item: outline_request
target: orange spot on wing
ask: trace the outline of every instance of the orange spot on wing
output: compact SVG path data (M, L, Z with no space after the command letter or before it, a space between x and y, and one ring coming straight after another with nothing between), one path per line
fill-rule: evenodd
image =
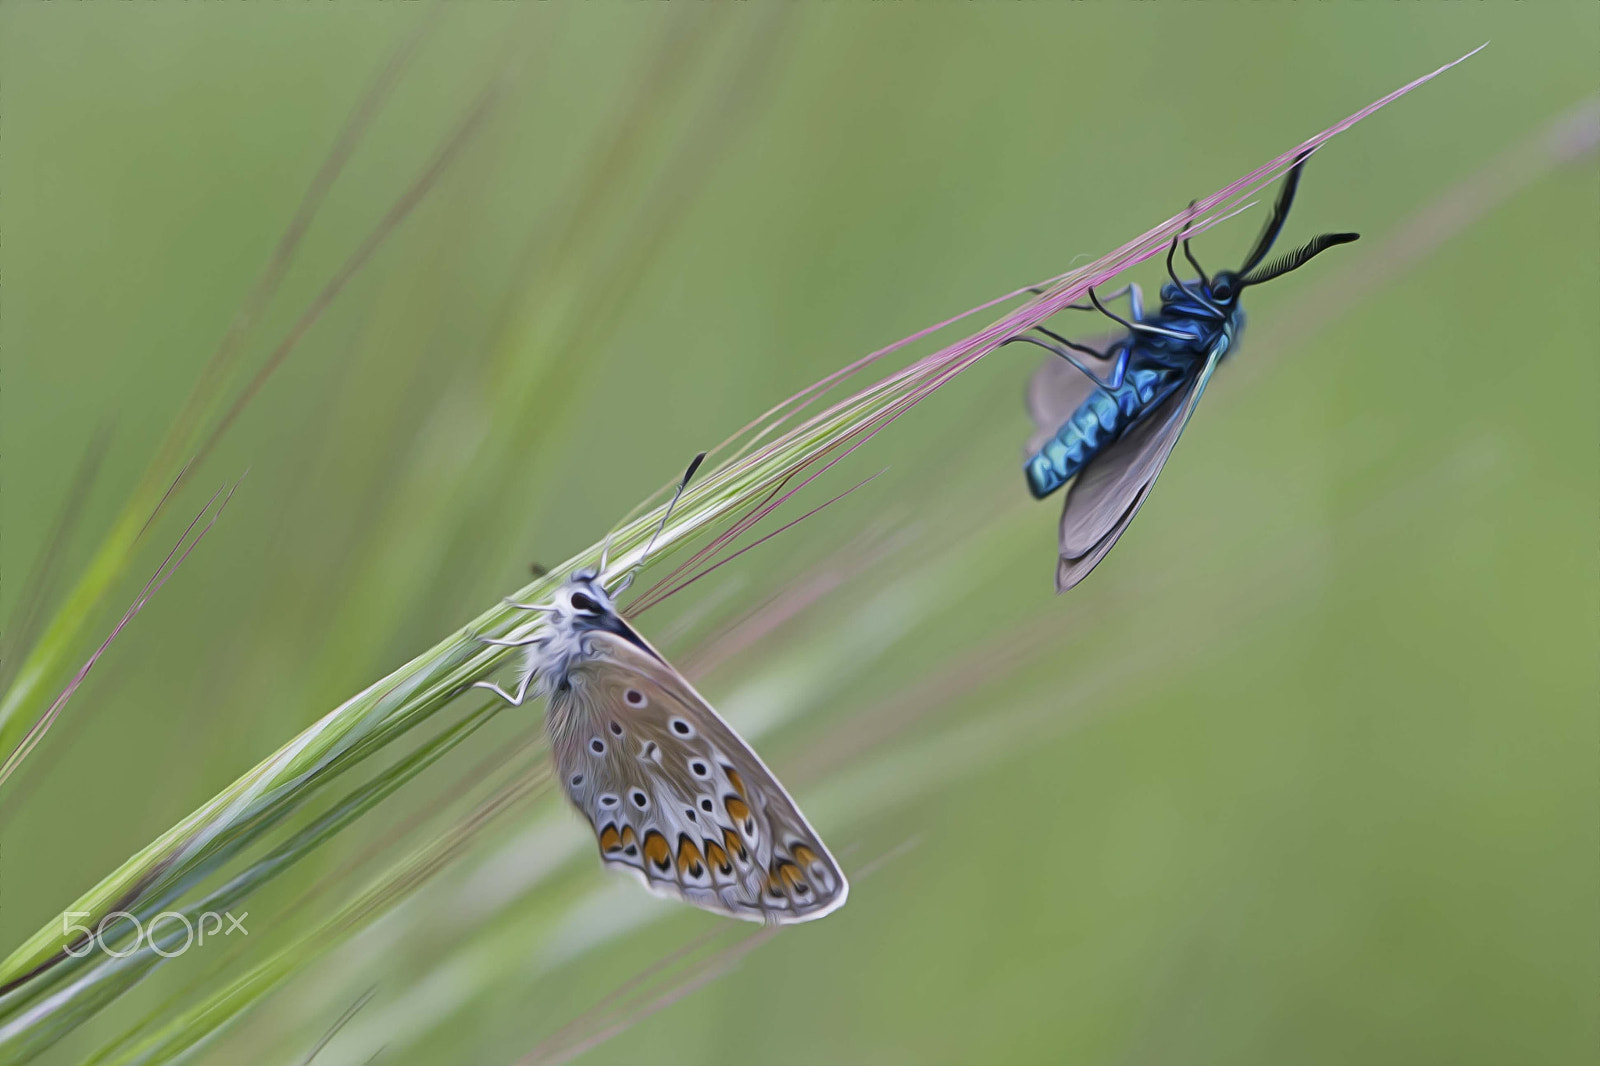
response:
M637 840L634 830L631 826L624 826L621 835L621 842L624 847L636 844Z
M621 836L614 825L606 825L599 834L599 844L602 851L608 853L619 851L623 846Z
M734 790L742 797L747 794L744 784L740 775L732 767L724 766L724 770Z
M645 854L651 863L664 872L670 869L672 859L670 847L661 833L652 830L647 833L644 839L643 848Z
M705 843L705 855L708 863L722 874L726 875L732 872L731 864L727 854L722 847L708 839Z
M740 861L748 861L748 851L735 830L731 829L724 829L724 841L727 847L727 852L731 855L736 855Z
M787 893L803 899L810 895L810 887L803 878L798 867L792 863L781 860L773 866L773 879L781 884Z
M736 823L743 823L750 815L750 809L741 799L729 796L725 801L725 807L730 817Z
M704 875L705 867L701 852L694 842L686 835L680 835L677 859L678 870L681 876L697 879Z
M796 861L803 866L808 866L819 861L817 855L810 849L804 845L796 845L793 849L793 854Z

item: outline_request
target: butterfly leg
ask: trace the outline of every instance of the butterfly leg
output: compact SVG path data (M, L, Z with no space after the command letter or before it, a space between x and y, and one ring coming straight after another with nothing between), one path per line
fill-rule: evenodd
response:
M502 647L521 647L531 645L543 639L543 634L520 639L507 639L484 637L478 637L479 643Z
M534 604L526 604L514 601L508 597L503 600L504 605L520 610L553 612L557 609L555 605L551 604L542 605Z
M486 681L480 681L473 683L472 688L483 688L491 691L513 706L520 706L524 699L533 677L531 673L523 677L514 695L506 693L497 683Z

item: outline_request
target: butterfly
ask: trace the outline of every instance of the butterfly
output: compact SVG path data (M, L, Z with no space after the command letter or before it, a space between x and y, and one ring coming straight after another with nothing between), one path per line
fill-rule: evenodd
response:
M508 693L492 681L475 682L516 706L540 694L549 698L545 723L560 784L570 802L590 823L604 865L631 874L653 893L731 917L771 924L804 922L821 917L844 905L849 889L842 869L781 784L753 750L673 666L620 615L614 600L638 570L637 564L611 592L600 582L601 567L572 572L549 604L510 604L545 616L529 636L479 639L489 644L525 649L516 691ZM692 462L656 531L657 535L704 455Z
M1165 260L1171 283L1162 285L1160 309L1146 317L1140 287L1131 284L1106 299L1129 299L1130 319L1111 313L1091 287L1091 305L1068 305L1071 310L1098 310L1128 331L1100 349L1072 341L1041 326L1002 343L1027 342L1052 352L1031 378L1026 402L1037 431L1028 444L1024 472L1034 497L1043 498L1070 482L1060 522L1056 588L1063 593L1085 579L1117 542L1142 506L1218 365L1234 348L1245 321L1239 302L1243 290L1299 268L1326 249L1359 239L1356 233L1327 233L1264 266L1260 265L1280 232L1295 195L1306 156L1302 154L1289 170L1275 207L1242 266L1208 277L1195 258L1183 233L1173 239ZM1173 257L1181 238L1185 255L1199 276L1185 283L1173 269ZM1079 360L1085 354L1111 367L1105 378Z

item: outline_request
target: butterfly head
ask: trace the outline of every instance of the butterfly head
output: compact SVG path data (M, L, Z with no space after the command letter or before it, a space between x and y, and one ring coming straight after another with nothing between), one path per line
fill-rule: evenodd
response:
M574 571L554 598L554 617L557 622L580 627L597 624L606 618L617 614L614 602L600 581L598 572L587 568Z
M600 581L597 570L585 569L571 573L544 608L547 634L529 649L535 672L546 689L562 686L572 664L586 655L588 637L601 630L626 636L630 631L617 610L613 599Z

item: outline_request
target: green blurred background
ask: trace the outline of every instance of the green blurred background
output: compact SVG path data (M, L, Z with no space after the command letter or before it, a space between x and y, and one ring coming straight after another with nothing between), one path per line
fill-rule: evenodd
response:
M696 679L713 702L758 721L764 700L798 707L759 742L852 871L877 863L839 914L764 942L725 975L587 1053L593 1063L1552 1063L1588 1060L1599 1042L1600 852L1596 643L1600 208L1594 152L1556 167L1527 147L1528 182L1457 220L1437 250L1406 264L1404 225L1597 89L1595 4L547 5L67 5L0 5L1 605L8 617L95 434L112 441L62 566L80 567L160 443L365 86L410 33L427 36L331 194L245 353L248 375L431 157L484 85L505 72L497 102L458 160L295 349L147 541L136 575L83 645L86 656L216 483L251 472L211 537L114 647L2 800L0 938L8 950L129 855L327 710L524 583L530 559L553 563L584 547L698 451L821 374L930 323L1099 255L1400 84L1488 40L1488 50L1335 140L1309 167L1286 239L1355 228L1365 240L1251 296L1249 331L1133 530L1087 585L1058 600L1049 586L1058 503L1029 504L1019 468L1028 354L991 356L828 475L814 503L887 465L872 485L646 614L640 627L687 660L715 629L879 533L901 547L852 572L806 613ZM388 1044L377 1062L516 1062L644 967L722 923L671 907L590 948L522 930L527 913L620 895L586 852L456 965L445 901L431 939L375 926L195 1057L204 1062L295 1061L381 967L377 995L346 1036ZM277 907L376 847L409 818L440 807L473 761L527 732L536 713L515 712L251 905L252 952L270 947ZM73 1063L219 961L184 957L45 1058ZM1198 242L1208 269L1236 260L1258 225L1248 216ZM1379 291L1319 317L1319 292L1393 267ZM506 820L495 846L514 854L522 827L569 818L548 798Z

